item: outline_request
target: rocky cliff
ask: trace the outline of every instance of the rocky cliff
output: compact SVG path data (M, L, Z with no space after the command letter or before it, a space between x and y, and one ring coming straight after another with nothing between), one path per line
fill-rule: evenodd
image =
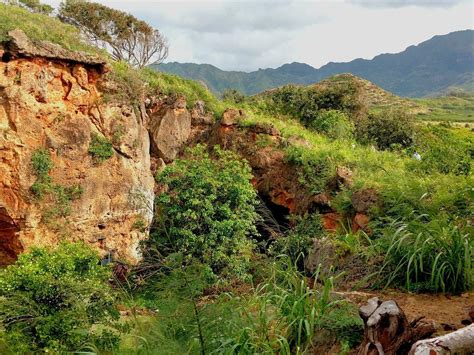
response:
M185 146L202 143L234 150L249 162L254 174L253 183L262 200L279 223L288 224L288 215L316 212L322 213L326 229L335 229L341 218L330 207L331 197L343 186L350 186L352 182L350 170L339 166L320 193L311 192L302 182L300 169L286 161L284 149L289 146L306 146L311 144L298 136L284 138L272 124L241 125L246 114L241 110L227 108L218 124L202 102L197 100L189 110L185 97L144 90L139 99L126 97L103 59L69 51L47 42L33 43L20 31L13 31L0 51L0 231L0 264L11 264L19 253L34 245L54 245L63 240L81 240L98 249L103 256L132 263L140 259L139 242L147 237L153 215L154 195L161 187L155 186L154 174L180 156ZM365 209L355 213L353 229L366 228L367 221Z
M13 31L9 42L4 44L0 54L0 178L0 264L11 263L21 251L33 245L51 245L63 240L81 240L100 249L103 255L110 253L118 258L133 262L139 257L137 247L140 240L145 238L152 216L154 180L150 168L150 142L146 123L131 105L104 101L102 88L107 86L106 78L107 66L102 59L66 51L49 43L34 44L20 31ZM46 152L51 156L52 164L42 198L38 198L31 190L38 178L32 166L32 157L36 151ZM91 143L95 136L112 143L110 158L98 162L90 152Z

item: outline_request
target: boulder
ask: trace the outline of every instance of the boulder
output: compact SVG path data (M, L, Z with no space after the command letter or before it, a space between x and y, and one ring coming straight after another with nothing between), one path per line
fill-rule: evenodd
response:
M341 189L344 188L351 188L353 185L352 172L349 168L342 166L338 167L337 167L335 176L329 180L327 184L327 188L332 191L336 191Z
M212 114L212 113L206 111L204 102L200 100L196 101L193 108L192 107L191 113L192 125L212 125L214 122L214 118Z
M224 126L231 126L235 125L246 116L244 111L240 109L239 110L231 108L228 108L223 112L220 123Z
M159 111L151 113L149 123L149 130L152 143L152 153L154 153L160 158L167 162L174 160L179 152L190 136L191 132L191 116L189 112L186 108L186 102L184 97L180 97L170 104L164 104Z
M351 200L354 209L356 213L367 214L368 211L373 207L379 206L380 200L379 194L377 190L372 188L364 188L353 193Z
M356 213L356 214L353 219L352 224L352 231L355 232L362 230L367 233L370 233L370 229L368 227L370 221L368 216L366 214L360 213Z

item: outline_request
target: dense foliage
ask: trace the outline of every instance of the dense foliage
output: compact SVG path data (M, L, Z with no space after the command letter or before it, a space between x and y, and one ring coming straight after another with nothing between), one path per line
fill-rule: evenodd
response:
M256 194L250 182L251 176L249 165L233 153L215 148L210 156L205 146L198 146L188 151L186 158L177 160L158 175L157 181L165 187L165 191L157 197L155 233L151 236L162 254L182 253L188 258L193 257L210 266L215 273L224 271L241 276L245 275L252 250L251 236L256 233L255 224L257 216L255 210Z
M12 350L18 353L42 351L77 351L93 346L103 349L112 349L117 345L119 337L117 325L119 314L115 307L116 298L113 291L107 284L110 274L110 270L99 265L99 256L83 244L62 244L55 249L43 248L35 248L19 257L17 263L0 272L0 321L5 331L4 336Z
M415 133L415 123L413 117L402 110L390 110L368 115L368 117L360 121L357 126L357 136L360 141L367 143L373 143L380 149L388 149L396 145L403 147L407 147L411 145L413 141L413 137Z

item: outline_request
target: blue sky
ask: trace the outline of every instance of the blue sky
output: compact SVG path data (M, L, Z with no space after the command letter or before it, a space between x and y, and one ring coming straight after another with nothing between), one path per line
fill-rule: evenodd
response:
M106 5L129 12L151 24L165 34L170 44L170 54L167 61L206 63L212 64L222 69L250 71L260 68L277 67L285 63L297 61L319 67L331 61L336 62L348 61L359 57L369 59L381 53L393 53L401 51L410 45L417 44L436 35L474 27L474 0L440 0L436 1L420 0L373 0L289 1L239 1L217 0L211 1L95 0ZM43 2L57 5L60 0L43 0Z

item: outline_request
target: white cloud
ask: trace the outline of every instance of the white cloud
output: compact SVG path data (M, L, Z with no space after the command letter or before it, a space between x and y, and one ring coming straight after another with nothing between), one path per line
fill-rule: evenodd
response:
M474 4L468 0L440 0L434 1L412 0L397 0L377 1L373 0L279 1L228 1L224 0L204 1L162 1L144 0L140 1L102 0L103 4L129 12L147 21L164 33L170 44L169 61L208 63L226 70L255 70L259 68L276 67L288 62L299 61L318 67L330 61L347 61L358 57L369 58L384 52L398 52L413 44L419 43L437 34L444 34L454 31L474 27ZM57 5L59 0L43 1Z

